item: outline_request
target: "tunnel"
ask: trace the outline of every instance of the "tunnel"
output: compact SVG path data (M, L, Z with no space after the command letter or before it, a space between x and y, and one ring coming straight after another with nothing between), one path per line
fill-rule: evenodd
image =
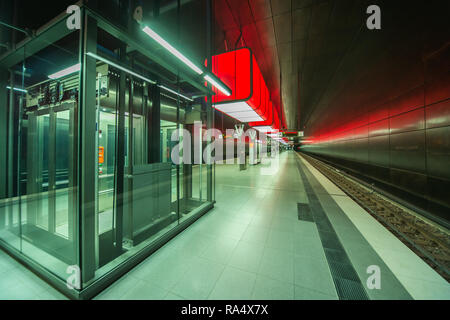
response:
M275 300L333 300L449 300L450 289L450 1L444 0L132 0L48 1L4 0L0 2L0 147L0 292L0 300L153 300L151 305L161 309L160 300L195 300L199 305L176 304L172 317L197 316L224 317L246 314L277 315ZM247 301L243 308L226 308L222 302L242 301Z

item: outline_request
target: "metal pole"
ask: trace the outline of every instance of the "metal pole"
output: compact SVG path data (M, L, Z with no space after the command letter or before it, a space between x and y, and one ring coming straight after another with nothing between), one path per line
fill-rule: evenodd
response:
M5 146L7 145L7 119L8 121L7 114L7 89L6 91L8 72L3 69L0 72L0 145ZM7 180L7 153L3 151L0 155L0 199L5 199L7 196L7 190L6 186ZM0 206L0 229L4 228L6 217L6 211L4 206Z
M211 73L212 69L212 29L212 4L211 0L207 0L206 3L206 50L207 50L206 54L208 61L208 69ZM213 200L212 186L213 182L212 175L212 166L211 161L208 161L207 166L207 201L212 202ZM207 117L207 129L213 129L213 116L212 99L211 94L207 94L207 103L206 107ZM208 144L211 145L211 135L208 135ZM211 156L210 152L208 152L209 159Z
M97 23L95 19L87 15L84 7L82 10L82 19L83 23L80 33L80 53L82 64L79 89L79 99L80 103L79 112L79 128L80 132L79 139L79 168L78 172L79 182L79 227L80 241L79 248L80 252L79 259L79 265L81 269L82 283L86 283L95 277L95 263L96 259L95 244L95 217L96 213L95 200L96 196L95 191L95 180L98 172L95 172L95 157L98 157L98 150L95 149L96 145L95 140L91 138L96 131L96 59L86 55L86 51L96 53L97 49Z
M125 102L126 76L125 72L121 71L119 81L119 105L117 126L118 126L117 134L116 163L115 183L116 197L114 214L115 222L115 238L116 254L119 255L122 253L123 229L123 219L124 187L125 165ZM126 59L126 44L123 43L119 51L120 62L124 63Z

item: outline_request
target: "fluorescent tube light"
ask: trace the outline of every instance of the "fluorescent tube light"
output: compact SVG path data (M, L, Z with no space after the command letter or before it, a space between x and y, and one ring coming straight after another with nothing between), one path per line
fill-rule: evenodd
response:
M203 74L203 71L192 62L176 49L156 33L150 28L147 26L142 29L148 36L149 36L153 39L170 52L194 71L199 75Z
M65 69L59 71L53 74L49 75L48 74L48 78L53 79L57 79L65 76L76 72L80 70L81 66L81 64L79 63L77 64L72 66Z
M192 102L193 100L193 99L188 97L173 90L162 85L159 85L159 87L169 92L179 96L187 100Z
M216 81L211 77L209 75L205 75L204 78L207 81L212 85L218 89L220 91L227 96L230 96L231 94L230 90L227 89L222 86Z
M107 59L97 55L91 52L89 52L85 54L98 60L106 63L112 66L125 72L143 80L152 84L156 84L156 82L131 70L121 66Z
M14 87L13 90L16 91L20 92L27 93L27 90L19 88ZM5 87L9 90L11 90L11 87L9 86Z

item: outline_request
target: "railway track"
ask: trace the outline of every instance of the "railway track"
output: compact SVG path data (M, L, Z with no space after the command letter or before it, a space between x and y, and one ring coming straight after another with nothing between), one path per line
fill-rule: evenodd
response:
M444 230L420 217L410 213L401 207L377 194L336 170L336 169L318 160L302 153L301 156L309 162L314 167L328 178L398 238L445 279L450 283L450 236L447 230Z

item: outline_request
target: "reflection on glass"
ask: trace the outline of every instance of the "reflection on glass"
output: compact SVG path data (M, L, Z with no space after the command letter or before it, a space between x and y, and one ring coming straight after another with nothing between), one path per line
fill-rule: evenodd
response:
M8 191L7 199L0 201L0 238L63 280L67 277L66 268L77 263L77 178L76 174L77 162L77 146L78 124L76 117L78 106L78 92L79 72L53 79L49 79L48 75L56 72L65 66L77 63L79 57L78 46L79 36L78 32L74 32L52 43L37 38L32 47L25 46L24 51L29 52L37 48L43 48L32 54L12 68L9 81L11 87L20 87L21 91L15 90L13 98L7 100L14 115L8 120L10 130L7 135L8 145Z

